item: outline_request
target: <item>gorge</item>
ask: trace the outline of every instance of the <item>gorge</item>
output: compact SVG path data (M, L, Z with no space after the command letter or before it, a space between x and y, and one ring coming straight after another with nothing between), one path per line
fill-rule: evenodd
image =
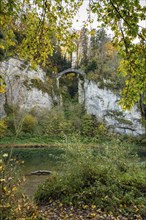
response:
M2 62L1 65L2 73L5 79L6 87L6 93L0 95L1 106L0 113L1 119L7 115L6 106L14 105L21 110L28 112L32 109L39 111L51 110L54 105L54 101L61 104L62 95L61 93L61 89L55 90L60 85L57 82L67 74L73 74L72 68L67 71L60 74L54 76L55 80L54 81L56 84L54 88L49 82L50 78L47 77L45 72L40 68L36 70L30 69L29 65L23 61L16 59L12 58L7 61ZM117 104L120 99L119 95L112 91L108 88L100 86L100 83L94 81L87 78L85 74L75 71L77 79L77 90L78 102L82 104L85 108L88 114L96 116L97 120L100 122L104 122L107 128L114 132L122 134L135 135L133 136L145 134L145 129L141 122L141 115L140 111L136 105L129 111L127 110L123 112L122 108Z

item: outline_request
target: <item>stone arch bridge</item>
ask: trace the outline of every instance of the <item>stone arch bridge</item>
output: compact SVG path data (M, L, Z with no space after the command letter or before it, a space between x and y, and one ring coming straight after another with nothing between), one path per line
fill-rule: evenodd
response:
M83 103L84 101L84 83L85 73L81 70L76 69L72 68L70 68L68 69L58 73L56 76L57 81L57 85L58 89L60 87L59 82L59 80L62 76L67 75L73 73L75 73L77 75L78 81L78 86L77 84L78 90L78 101L79 103ZM60 105L64 104L62 102L62 97L60 93Z
M74 73L78 75L80 76L78 77L84 78L85 77L85 73L83 71L76 69L70 68L68 69L63 71L57 74L57 79L59 79L64 75L71 74L69 73Z

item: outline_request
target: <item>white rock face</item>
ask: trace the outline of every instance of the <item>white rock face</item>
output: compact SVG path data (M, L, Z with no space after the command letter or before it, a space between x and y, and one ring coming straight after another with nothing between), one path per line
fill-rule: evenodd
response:
M111 128L117 132L122 133L134 135L144 134L146 132L145 131L144 127L140 124L141 119L141 115L136 106L130 111L123 111L119 105L118 106L119 97L115 94L110 91L111 90L103 89L99 88L97 84L93 81L90 81L86 79L84 83L84 92L83 96L85 97L84 103L85 101L85 107L88 113L91 114L95 115L99 121L104 121L109 128Z
M24 62L20 61L21 60L11 58L6 62L1 63L1 67L2 73L4 77L6 85L6 94L2 94L1 98L0 96L0 101L4 100L2 106L0 114L2 118L5 115L3 104L5 103L5 99L9 105L18 105L21 109L25 110L29 110L35 107L35 109L41 110L44 108L49 110L52 106L52 100L51 96L47 93L43 93L40 89L33 87L31 87L31 83L30 80L33 79L37 79L43 81L41 82L45 82L45 73L39 68L38 67L37 71L30 69L29 68ZM28 82L28 86L27 87L26 82Z
M0 93L0 119L5 117L6 115L4 108L5 102L5 98L4 94Z
M144 134L145 130L141 123L141 115L136 106L130 111L123 111L119 105L118 106L119 97L110 90L104 89L99 88L97 82L86 80L79 80L78 87L79 102L84 104L86 109L88 113L96 116L99 121L104 121L107 126L115 132L134 135ZM52 98L47 92L43 92L38 88L34 87L31 83L31 79L37 79L44 83L46 75L40 68L36 71L31 69L20 60L11 58L6 62L0 63L1 72L5 79L6 85L6 93L0 95L0 101L1 105L0 110L0 116L1 118L6 116L4 105L6 102L10 105L17 105L23 110L29 110L33 108L38 111L46 109L46 110L50 110L52 106L53 102Z
M34 107L36 107L40 109L40 110L46 108L44 109L49 109L49 110L51 109L52 101L51 97L46 93L44 93L40 90L37 89L37 88L33 88L32 87L31 92L28 93L28 96L26 101L27 105L27 108L32 109ZM25 103L24 102L23 107L25 107ZM33 99L33 103L32 101Z

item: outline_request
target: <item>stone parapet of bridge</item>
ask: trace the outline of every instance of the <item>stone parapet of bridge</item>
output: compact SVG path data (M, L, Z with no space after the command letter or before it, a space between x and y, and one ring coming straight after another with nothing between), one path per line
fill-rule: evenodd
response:
M64 75L66 75L72 73L73 73L77 74L83 78L85 77L85 73L81 70L78 70L73 68L69 68L69 69L63 71L59 73L58 73L56 78L59 79Z

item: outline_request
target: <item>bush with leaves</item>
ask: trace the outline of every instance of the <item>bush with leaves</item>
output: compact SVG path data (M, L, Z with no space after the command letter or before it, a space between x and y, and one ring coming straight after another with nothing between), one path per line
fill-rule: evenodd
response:
M66 133L70 132L70 126L69 121L66 120L64 116L64 113L61 108L57 106L58 107L55 107L49 111L44 113L40 115L38 121L39 121L38 125L40 126L40 130L42 130L43 134L50 136L60 136Z
M100 138L104 138L106 134L106 137L108 132L108 131L104 123L105 122L99 121L98 121L96 117L94 115L90 115L86 113L85 112L81 118L81 125L82 123L80 130L81 130L81 134L85 137L94 137L98 139Z
M82 135L86 136L93 137L95 132L95 126L94 126L96 123L92 116L88 114L84 114L82 117L82 124L81 131Z
M41 219L36 205L35 205L21 192L20 187L24 179L20 176L20 172L18 172L20 164L20 162L15 160L16 159L9 159L8 153L4 153L1 157L0 162L0 186L1 184L0 191L0 202L1 200L0 209L0 219L5 220L26 219L33 220L37 220Z
M26 132L26 133L29 132L33 132L35 128L37 125L37 118L34 116L30 114L26 114L24 118L24 120L22 126L22 130Z
M0 137L1 137L5 136L7 129L7 124L5 119L1 119L3 120L0 120Z
M113 146L104 145L93 148L85 148L80 145L67 148L65 159L66 159L66 163L62 165L62 171L61 175L53 176L51 180L45 182L38 190L35 196L36 201L39 203L49 201L49 199L57 199L66 204L72 204L76 206L91 205L96 205L96 207L106 212L112 211L116 215L122 214L122 216L134 217L135 215L146 216L145 206L146 204L146 162L141 163L136 155L133 154L130 148L119 143L117 144L113 143Z

